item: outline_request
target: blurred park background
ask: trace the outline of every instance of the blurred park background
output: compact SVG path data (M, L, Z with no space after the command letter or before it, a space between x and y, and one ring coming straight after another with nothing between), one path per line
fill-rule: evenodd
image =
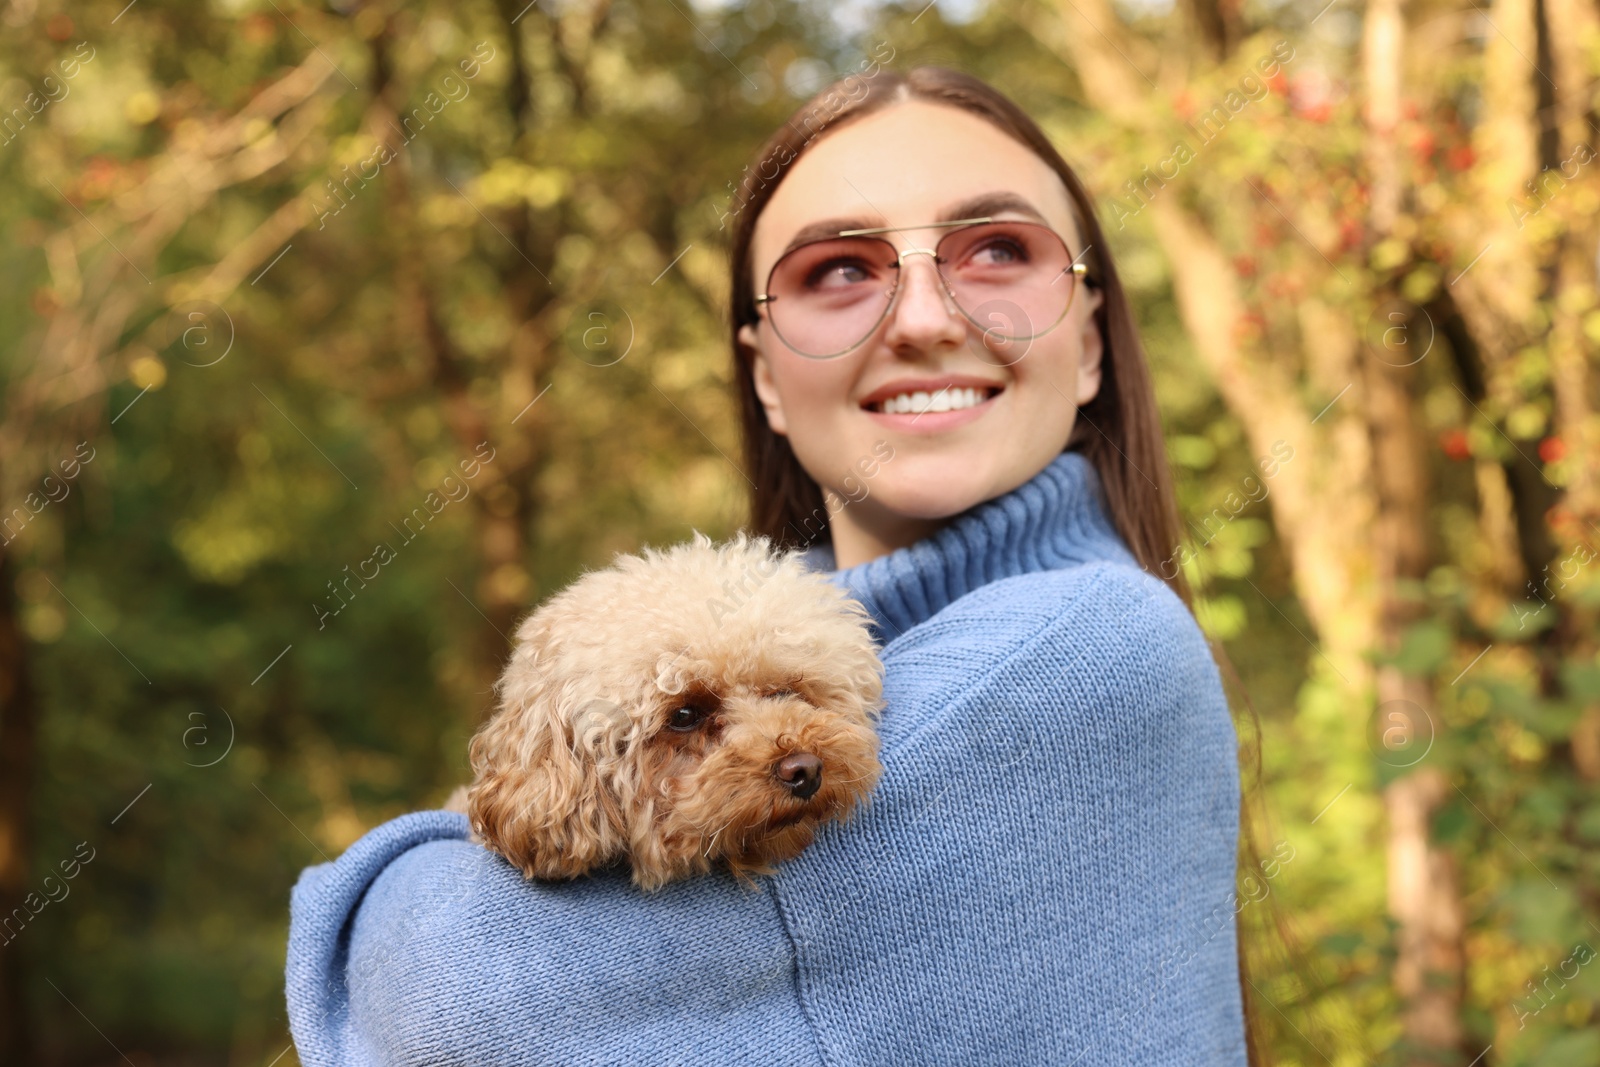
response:
M1204 627L1228 651L1261 724L1262 850L1284 858L1263 882L1301 940L1306 967L1259 955L1254 980L1273 1047L1284 1064L1600 1065L1600 605L1596 122L1600 18L1593 0L963 0L912 5L715 0L5 0L0 20L0 1057L5 1064L291 1064L281 979L290 885L378 822L439 802L467 775L465 750L520 612L615 551L735 530L745 518L727 346L725 254L742 168L800 101L839 75L938 62L988 78L1043 124L1095 195L1149 347L1191 541L1183 555ZM1271 908L1252 902L1239 915L1253 943Z

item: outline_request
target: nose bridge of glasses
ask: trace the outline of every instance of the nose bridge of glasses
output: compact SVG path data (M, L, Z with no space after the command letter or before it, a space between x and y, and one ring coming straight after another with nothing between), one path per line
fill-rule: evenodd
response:
M907 257L914 255L923 254L933 257L935 263L937 263L938 254L936 249L932 248L909 247L899 252L896 262L896 265L903 268Z
M937 249L913 246L898 252L895 265L898 269L894 287L894 297L891 302L896 308L904 303L901 293L909 286L910 280L907 270L908 261L914 256L927 255L927 265L932 276L929 281L948 315L960 315L960 309L948 281L939 267L939 258ZM896 309L886 309L887 313Z

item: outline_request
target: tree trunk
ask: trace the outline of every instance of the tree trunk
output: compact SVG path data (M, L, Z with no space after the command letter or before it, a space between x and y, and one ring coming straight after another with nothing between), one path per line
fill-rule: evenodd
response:
M1388 860L1388 899L1390 912L1399 925L1393 981L1402 1001L1403 1040L1401 1050L1404 1064L1433 1065L1451 1061L1464 1040L1461 1022L1464 920L1454 860L1448 853L1429 844L1429 827L1433 815L1450 791L1446 776L1435 767L1424 767L1388 785L1383 796L1389 821ZM1379 676L1380 708L1391 699L1408 700L1427 696L1427 686L1387 668ZM1388 693L1411 694L1389 698Z
M1600 239L1600 223L1592 201L1595 121L1591 94L1569 91L1542 113L1547 115L1548 146L1542 151L1542 162L1567 182L1549 204L1563 228L1551 288L1552 321L1549 342L1556 429L1570 463L1564 505L1582 527L1600 520L1600 475L1595 458L1600 452L1600 429L1593 408L1593 378L1589 365L1592 344L1585 335L1583 320L1595 307L1596 246ZM1542 58L1549 65L1548 76L1532 75L1543 99L1556 97L1556 85L1586 85L1590 75L1583 48L1600 29L1600 10L1580 0L1543 0L1535 10ZM1580 183L1590 185L1590 191L1574 188Z
M539 395L534 383L545 375L550 357L543 317L556 295L547 278L554 241L536 239L525 205L517 208L500 233L512 248L500 273L508 316L515 325L499 374L498 403L488 403L474 394L474 371L449 334L440 311L440 295L428 272L411 169L392 122L406 87L391 80L388 51L393 25L373 39L375 82L369 130L402 160L390 185L392 228L402 249L396 265L397 284L413 317L414 328L430 358L432 390L441 397L446 422L465 456L486 443L495 458L483 464L475 498L478 580L472 588L458 589L487 624L478 643L475 692L487 695L503 667L511 634L533 591L525 567L527 541L534 515L543 412L529 406ZM498 4L509 44L508 104L517 121L522 143L534 135L535 104L519 27L512 24L523 5ZM543 18L543 12L533 12L528 21ZM490 246L496 256L506 251Z
M11 916L14 909L22 908L29 881L32 836L29 808L35 753L37 708L27 660L27 647L19 625L15 587L16 571L12 554L0 549L0 921ZM32 1037L24 996L23 957L17 947L4 943L7 934L0 931L0 1063L21 1064L32 1062Z
M1379 759L1406 772L1383 791L1388 821L1388 907L1398 926L1394 983L1402 1002L1404 1063L1441 1063L1463 1044L1461 1013L1464 984L1463 915L1453 858L1428 840L1432 817L1449 792L1447 776L1426 761L1439 729L1430 682L1386 665L1378 668L1375 734L1384 750ZM1425 609L1407 589L1420 585L1429 570L1426 458L1415 394L1419 365L1396 366L1374 352L1367 360L1367 415L1372 436L1373 482L1377 489L1378 509L1372 540L1381 596L1380 646L1391 653L1398 649L1408 627L1424 617Z
M1398 925L1394 984L1401 1001L1404 1062L1420 1064L1444 1062L1464 1041L1461 1013L1464 984L1463 911L1452 857L1430 842L1431 819L1449 790L1446 775L1424 761L1437 740L1431 683L1386 664L1376 672L1375 735L1385 751L1378 758L1406 772L1383 790L1388 823L1388 908ZM1416 350L1426 312L1405 312L1406 345L1389 348L1387 331L1365 351L1366 403L1363 408L1372 442L1372 473L1377 499L1372 541L1380 604L1379 647L1392 654L1400 647L1407 629L1426 613L1413 593L1429 571L1427 457L1416 393L1426 350ZM1402 118L1405 23L1402 0L1369 0L1364 21L1362 62L1365 85L1366 164L1370 181L1369 247L1390 238L1400 217L1405 186L1396 129ZM1378 308L1400 307L1399 293L1388 286L1374 294Z

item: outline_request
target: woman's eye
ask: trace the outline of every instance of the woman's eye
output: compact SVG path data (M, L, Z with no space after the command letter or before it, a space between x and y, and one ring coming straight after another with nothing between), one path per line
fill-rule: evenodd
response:
M670 715L668 719L669 728L678 731L687 731L695 729L705 719L705 709L691 705L677 708Z
M1025 250L1014 242L1002 240L996 240L976 249L970 258L972 262L978 265L1005 265L1026 262L1027 258Z
M859 262L848 260L832 260L819 265L810 272L807 278L807 289L822 289L843 287L860 284L870 280L870 272Z

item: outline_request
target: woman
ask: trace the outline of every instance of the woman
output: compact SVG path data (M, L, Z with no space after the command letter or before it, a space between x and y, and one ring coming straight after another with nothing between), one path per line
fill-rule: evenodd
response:
M885 645L884 776L868 807L749 894L725 878L703 878L642 897L621 874L557 886L532 882L465 840L464 818L436 811L403 817L369 833L336 863L308 870L295 890L288 968L290 1016L303 1063L988 1063L1245 1064L1247 1055L1234 922L1239 803L1237 742L1218 674L1179 579L1154 576L1177 548L1176 517L1150 384L1128 306L1083 187L1033 123L984 83L952 71L924 68L844 81L821 92L763 147L741 190L732 272L733 333L756 532L801 547L870 608Z

